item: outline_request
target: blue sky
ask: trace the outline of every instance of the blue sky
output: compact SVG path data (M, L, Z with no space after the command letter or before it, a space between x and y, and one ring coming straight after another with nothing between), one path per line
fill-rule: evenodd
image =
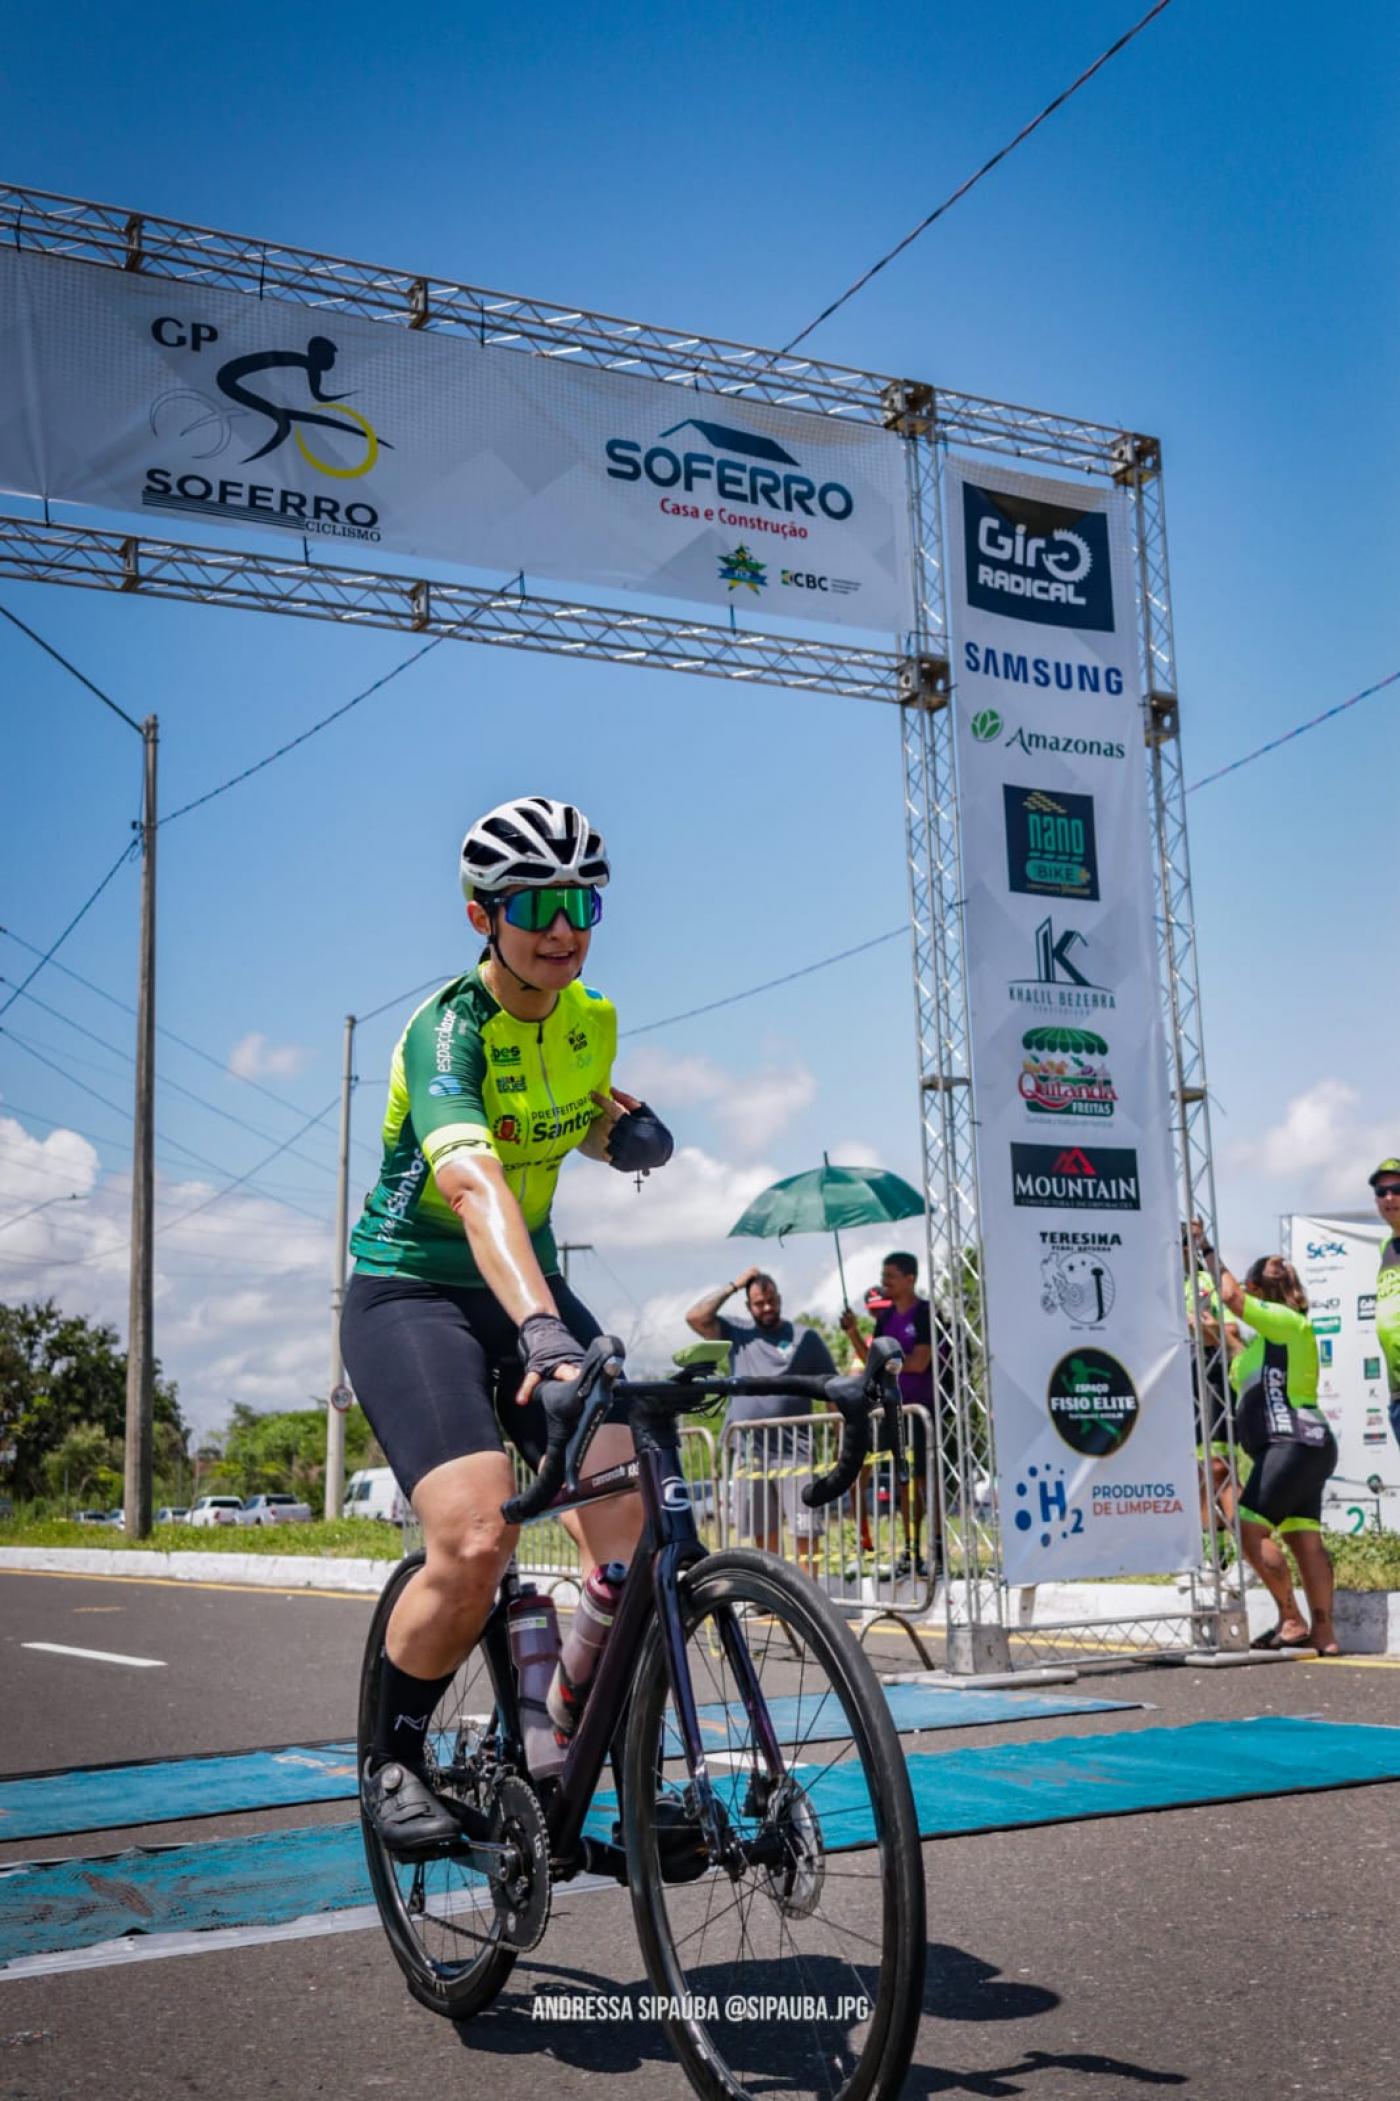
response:
M261 18L146 5L44 7L14 0L0 64L6 179L756 343L783 342L1014 132L1142 11L1129 4L925 10L914 42L905 8L541 8L513 17L428 5L391 18L365 6ZM1396 668L1394 13L1174 0L1163 17L813 340L824 355L1162 436L1186 764L1193 780ZM525 788L573 794L607 829L617 872L589 974L618 1001L624 1029L700 1004L899 925L905 906L897 721L880 707L447 644L306 749L162 835L160 1003L165 1025L311 1114L337 1092L340 1020L469 959L454 871L461 829L482 806ZM1400 1146L1390 1089L1395 689L1191 800L1209 1070L1215 1097L1223 1245L1245 1257L1270 1241L1279 1210L1365 1203L1363 1169ZM575 1277L608 1320L645 1308L648 1347L670 1341L677 1308L748 1255L716 1238L760 1180L844 1150L917 1171L915 1064L907 950L899 940L776 994L638 1040L618 1070L644 1082L689 1149L684 1170L644 1191L582 1166L565 1179L564 1222L600 1248ZM7 584L0 596L137 714L160 714L165 809L234 773L401 659L407 638ZM34 987L67 1021L20 1001L4 1022L62 1070L0 1035L0 1225L44 1194L82 1195L0 1233L0 1288L123 1319L129 1016L53 971ZM159 1344L199 1422L324 1391L332 1142L321 1134L163 1241ZM138 741L8 627L0 635L5 762L0 924L43 948L118 853L137 805ZM166 1043L160 1129L217 1166L161 1151L163 1218L201 1202L294 1130L297 1114ZM122 1000L133 997L137 880L126 870L62 953L71 967ZM355 1135L371 1141L397 1014L362 1032ZM826 1253L791 1242L781 1272L793 1299L831 1290ZM258 1137L173 1091L178 1082L269 1135ZM18 980L26 952L2 939L0 972Z

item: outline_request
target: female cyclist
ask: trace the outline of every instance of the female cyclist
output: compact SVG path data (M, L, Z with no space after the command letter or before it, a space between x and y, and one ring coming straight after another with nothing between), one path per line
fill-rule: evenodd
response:
M1229 1311L1254 1330L1254 1337L1229 1366L1236 1395L1236 1441L1254 1464L1241 1494L1239 1513L1244 1553L1274 1597L1280 1622L1252 1644L1262 1648L1314 1648L1322 1655L1339 1654L1333 1622L1333 1568L1321 1533L1321 1495L1338 1459L1335 1438L1318 1405L1318 1347L1308 1315L1306 1295L1292 1265L1277 1256L1259 1257L1248 1270L1243 1290L1228 1270L1221 1270L1220 1295ZM1311 1632L1299 1611L1286 1559L1273 1534L1287 1537L1295 1555L1311 1613Z
M546 1442L540 1380L569 1377L600 1327L560 1276L549 1214L561 1163L573 1149L628 1172L644 1172L670 1158L671 1137L643 1103L611 1086L617 1020L612 1005L580 981L610 870L603 840L577 808L541 796L503 803L473 824L462 846L461 877L470 925L487 942L476 969L444 985L412 1015L392 1058L381 1173L350 1239L355 1265L341 1321L344 1356L360 1403L425 1532L426 1566L406 1587L386 1629L383 1693L365 1780L366 1806L387 1846L403 1855L430 1850L461 1830L422 1778L424 1736L434 1708L479 1636L518 1534L500 1515L515 1486L501 1431L536 1466ZM586 1572L596 1562L629 1559L641 1525L639 1499L628 1495L568 1517ZM632 1456L621 1395L589 1451L599 1469Z

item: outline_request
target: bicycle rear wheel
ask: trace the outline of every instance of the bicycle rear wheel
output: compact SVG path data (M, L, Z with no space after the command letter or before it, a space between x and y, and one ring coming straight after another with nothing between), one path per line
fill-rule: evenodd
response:
M415 1999L455 2022L468 2019L496 1999L514 1967L517 1952L501 1944L500 1929L485 1877L451 1856L417 1863L398 1860L383 1846L366 1815L360 1820L370 1880L388 1940ZM498 1700L490 1658L483 1642L474 1650L435 1709L425 1739L426 1771L435 1791L471 1803L476 1761L491 1751ZM396 1602L425 1557L419 1552L398 1565L381 1595L370 1627L361 1679L358 1740L359 1770L363 1777L377 1711L385 1629Z
M730 1858L699 1873L678 1854L677 1820L694 1829L694 1807L660 1631L654 1628L638 1663L626 1749L624 1819L635 1920L649 1979L666 2004L664 2026L693 2087L705 2098L822 2096L824 2101L865 2101L898 2093L907 2072L922 2004L926 1933L922 1858L907 1771L888 1708L869 1663L829 1600L805 1579L761 1553L737 1549L710 1556L680 1578L686 1653L708 1769Z

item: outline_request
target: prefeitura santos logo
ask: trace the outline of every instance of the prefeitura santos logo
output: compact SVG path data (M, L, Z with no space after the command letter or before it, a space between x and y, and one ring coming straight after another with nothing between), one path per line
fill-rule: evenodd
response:
M974 608L1048 626L1110 632L1114 626L1107 515L1099 510L1079 511L1022 495L1015 496L963 483L966 582L968 601Z

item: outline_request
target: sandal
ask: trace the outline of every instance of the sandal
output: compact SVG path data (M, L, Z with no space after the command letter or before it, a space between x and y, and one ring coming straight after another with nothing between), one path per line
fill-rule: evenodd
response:
M1282 1645L1279 1627L1275 1626L1261 1633L1249 1642L1250 1651L1273 1651L1279 1649Z

